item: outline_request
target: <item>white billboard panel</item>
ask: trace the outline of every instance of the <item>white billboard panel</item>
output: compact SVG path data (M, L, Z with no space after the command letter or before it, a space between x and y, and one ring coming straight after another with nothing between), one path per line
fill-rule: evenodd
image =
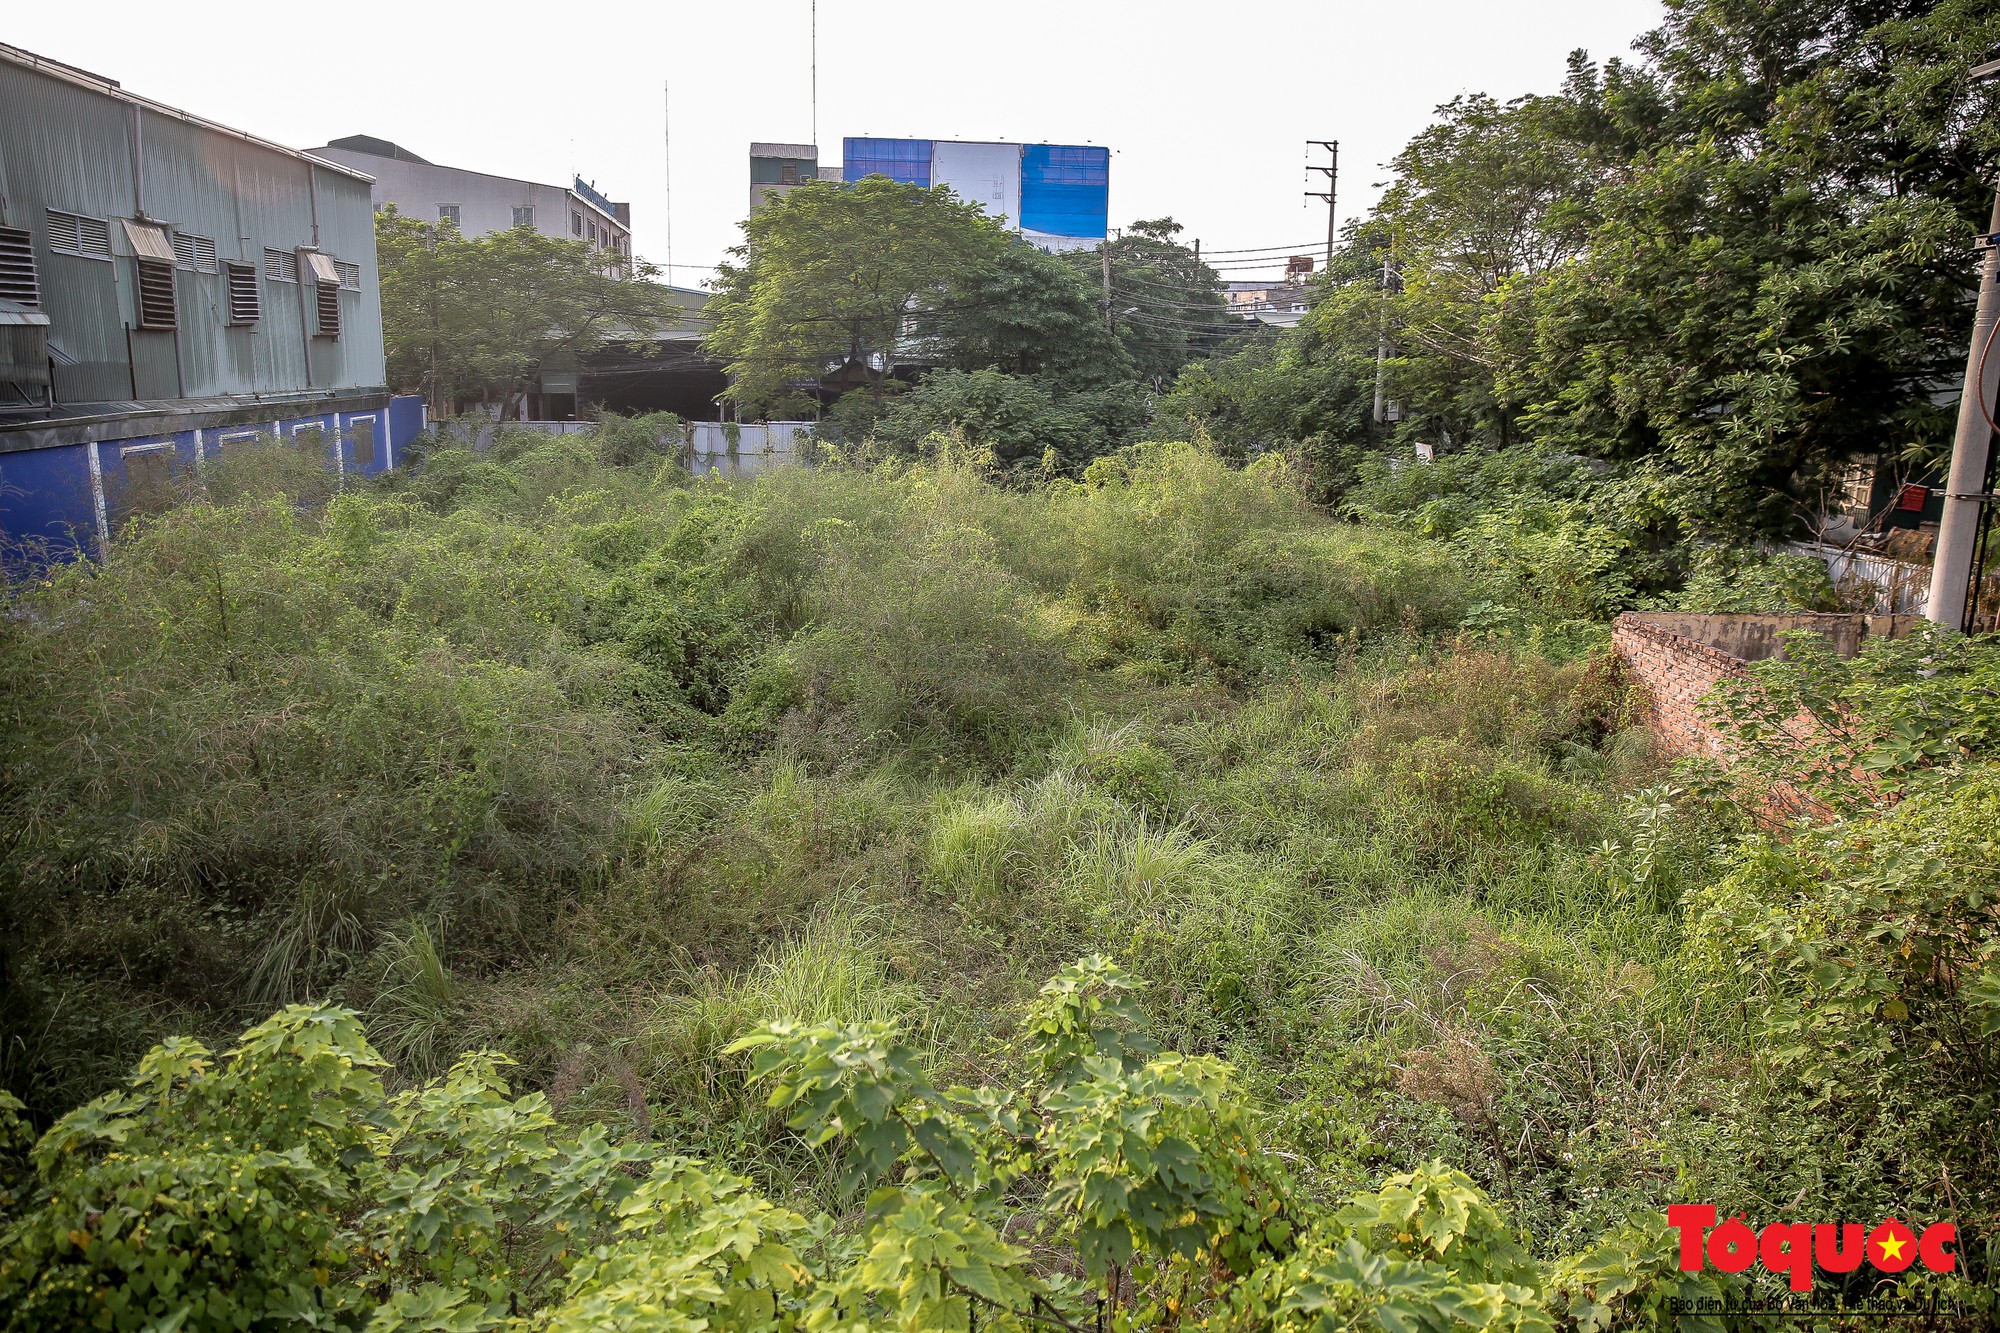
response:
M1102 239L1062 236L1021 228L1021 234L1029 243L1046 252L1059 253L1074 250L1094 250L1102 243Z
M980 204L991 216L1004 216L1010 225L1019 227L1021 180L1021 148L1018 144L938 141L933 144L932 183L947 185L963 199Z

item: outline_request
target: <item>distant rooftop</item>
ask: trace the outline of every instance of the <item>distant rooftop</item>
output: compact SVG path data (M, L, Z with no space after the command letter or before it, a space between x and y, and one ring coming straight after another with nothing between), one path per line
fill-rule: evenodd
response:
M432 165L427 160L388 140L366 135L353 135L332 140L325 146L424 165Z
M818 160L818 146L811 144L783 143L765 143L753 142L750 146L750 156L783 159L803 159Z

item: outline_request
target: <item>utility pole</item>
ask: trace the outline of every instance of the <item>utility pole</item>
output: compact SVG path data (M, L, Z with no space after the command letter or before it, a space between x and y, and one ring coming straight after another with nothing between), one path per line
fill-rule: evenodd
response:
M1103 312L1107 331L1115 334L1112 299L1112 263L1110 246L1111 238L1107 237L1101 245L1102 273L1102 290Z
M1307 197L1325 199L1328 208L1325 266L1330 269L1333 262L1335 239L1335 213L1337 186L1338 154L1338 141L1307 141L1310 146L1326 147L1330 154L1330 163L1327 167L1308 166L1308 172L1319 172L1327 177L1327 190L1323 192L1305 191Z
M1392 259L1384 255L1380 289L1382 294L1381 308L1378 313L1378 339L1376 376L1373 405L1373 421L1379 427L1385 424L1386 412L1386 362L1388 354L1387 321L1387 299L1392 279Z
M1983 493L1993 435L1996 401L2000 401L2000 357L1991 356L2000 315L2000 189L1998 185L1988 231L1980 240L1984 258L1978 274L1978 297L1952 456L1925 612L1927 620L1956 629L1965 629L1978 598L1973 594L1968 608L1973 557L1983 514L1990 497ZM2000 78L2000 60L1974 68L1970 73L1974 82Z

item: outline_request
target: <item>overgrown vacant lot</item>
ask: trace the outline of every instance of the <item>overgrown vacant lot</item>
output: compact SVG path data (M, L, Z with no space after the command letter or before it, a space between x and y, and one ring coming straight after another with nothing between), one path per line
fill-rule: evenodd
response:
M15 596L4 634L7 966L1 1075L39 1126L116 1085L153 1042L180 1032L220 1047L285 1004L329 1003L358 1011L391 1094L445 1098L434 1081L468 1048L505 1052L515 1091L540 1090L559 1124L701 1159L852 1238L871 1180L919 1180L945 1159L874 1171L852 1107L824 1139L747 1081L755 1050L731 1048L773 1018L823 1026L765 1036L768 1079L797 1088L813 1031L935 1085L1035 1086L1048 1125L1081 1085L1072 1039L1145 1070L1134 996L1157 1048L1228 1063L1203 1086L1217 1142L1256 1144L1257 1198L1290 1219L1244 1250L1172 1239L1178 1212L1110 1258L1092 1249L1061 1155L974 1188L1047 1225L994 1269L1087 1274L1045 1296L1075 1319L1092 1281L1138 1319L1258 1322L1253 1275L1356 1240L1445 1284L1497 1284L1465 1326L1636 1317L1682 1281L1651 1211L1691 1198L1760 1220L1958 1219L1966 1237L1991 1237L2000 1199L1996 1146L1995 783L1981 762L1991 656L1960 645L1931 693L1863 721L1919 747L1885 771L1902 804L1782 840L1753 833L1726 785L1669 774L1638 731L1589 597L1519 560L1312 512L1276 458L1235 469L1193 445L1146 445L1094 464L1084 481L1002 488L967 459L785 471L745 483L689 479L632 430L503 442L487 456L443 451L381 489L340 492L285 452L247 453L96 566L68 566ZM396 1293L462 1287L454 1327L486 1327L565 1298L576 1325L604 1272L493 1257L424 1260L371 1239L315 1280L361 1319ZM62 1265L99 1262L37 1241L64 1199L62 1154L38 1163L46 1204L24 1174L0 1292L59 1321ZM1469 1240L1428 1249L1331 1205L1424 1189ZM889 1323L964 1327L969 1297L946 1282L921 1317L872 1288L840 1288ZM1380 1272L1352 1278L1355 1319L1389 1299ZM383 1089L326 1083L316 1095L361 1113ZM1018 1292L954 1277L1004 1322ZM1617 1282L1539 1266L1588 1252ZM507 1247L557 1216L545 1199L525 1208ZM377 1219L380 1200L319 1208Z

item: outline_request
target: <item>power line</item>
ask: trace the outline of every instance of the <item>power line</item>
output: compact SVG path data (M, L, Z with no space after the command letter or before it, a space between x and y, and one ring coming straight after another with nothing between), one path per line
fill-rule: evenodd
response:
M1233 250L1204 250L1203 254L1228 255L1251 255L1269 253L1280 253L1286 251L1300 252L1304 251L1308 252L1321 244L1317 239L1313 241L1288 245L1264 246Z

